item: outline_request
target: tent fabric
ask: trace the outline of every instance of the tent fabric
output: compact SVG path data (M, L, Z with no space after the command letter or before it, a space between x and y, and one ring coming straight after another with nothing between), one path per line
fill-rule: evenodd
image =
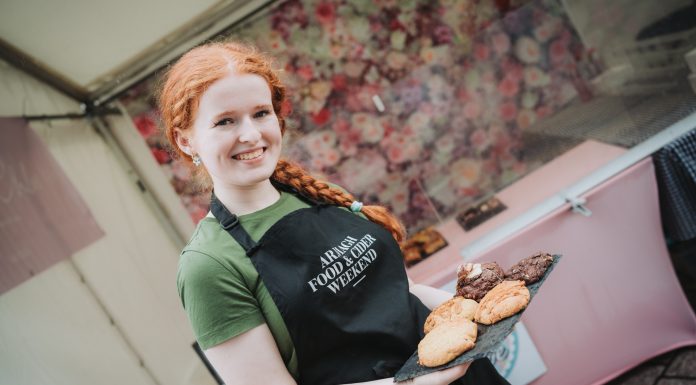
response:
M37 134L29 128L26 121L16 118L0 118L0 294L4 293L62 260L67 259L81 249L102 237L104 233L95 220L86 204Z

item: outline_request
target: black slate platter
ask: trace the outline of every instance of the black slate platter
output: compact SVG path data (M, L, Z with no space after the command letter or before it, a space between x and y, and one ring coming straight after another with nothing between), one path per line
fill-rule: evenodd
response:
M419 365L417 350L394 376L394 382L401 382L420 376L455 366L484 357L488 353L494 350L500 342L504 340L512 331L515 325L519 320L524 310L516 314L492 325L486 325L478 324L478 334L475 347L459 356L453 360L443 365L431 368ZM553 255L553 261L546 271L543 277L536 283L527 286L530 293L530 302L538 291L540 287L545 281L560 259L562 255Z

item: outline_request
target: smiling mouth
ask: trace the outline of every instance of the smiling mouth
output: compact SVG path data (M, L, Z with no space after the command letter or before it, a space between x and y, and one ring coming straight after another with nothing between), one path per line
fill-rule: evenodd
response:
M252 160L257 158L261 156L264 152L266 148L264 147L251 152L248 152L240 154L233 156L234 159L239 160Z

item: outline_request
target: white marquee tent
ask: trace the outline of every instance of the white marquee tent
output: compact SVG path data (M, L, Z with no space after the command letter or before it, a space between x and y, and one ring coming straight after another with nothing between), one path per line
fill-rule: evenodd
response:
M0 384L30 385L86 384L179 385L216 383L192 346L194 339L176 294L175 277L179 249L194 227L192 222L127 115L116 114L68 119L39 119L30 121L30 128L38 134L87 205L105 235L97 241L0 296ZM82 116L167 63L187 49L215 35L270 3L256 0L150 1L69 0L57 2L33 0L0 0L0 117ZM118 104L109 103L110 109L119 109Z

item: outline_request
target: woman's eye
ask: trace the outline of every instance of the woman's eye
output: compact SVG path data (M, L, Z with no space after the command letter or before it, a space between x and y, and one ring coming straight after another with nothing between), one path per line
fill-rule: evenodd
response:
M221 126L230 124L234 123L234 120L230 118L224 118L214 124L215 128L217 126Z
M266 116L270 114L270 111L266 110L261 110L257 112L256 112L254 116L257 118L261 118Z

